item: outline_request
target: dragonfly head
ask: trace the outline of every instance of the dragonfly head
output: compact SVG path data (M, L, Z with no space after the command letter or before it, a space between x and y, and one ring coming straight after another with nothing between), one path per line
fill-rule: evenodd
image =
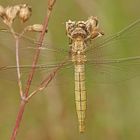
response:
M98 19L95 17L91 16L87 21L76 21L78 22L69 20L66 23L66 29L67 35L71 40L71 41L75 40L75 39L80 37L85 41L91 40L95 38L103 35L104 34L103 32L99 30L98 25Z

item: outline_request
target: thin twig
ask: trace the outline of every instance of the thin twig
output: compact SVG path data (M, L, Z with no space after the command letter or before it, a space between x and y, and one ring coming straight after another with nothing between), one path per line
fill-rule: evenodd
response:
M11 136L10 140L15 140L18 132L19 128L22 118L24 111L26 103L25 101L21 100L18 113L17 116L15 125Z
M23 98L23 92L21 80L20 66L19 63L19 37L16 37L16 67L18 80L18 84L20 93L20 97Z
M59 69L61 69L61 68L65 63L64 61L63 64L62 62L60 66L59 66L50 73L49 76L46 77L41 83L36 90L33 91L26 99L26 101L30 101L28 100L30 99L36 94L45 89L55 76Z
M16 47L16 66L17 76L18 80L17 78L18 82L19 89L21 100L23 97L23 92L21 78L20 66L19 61L19 41L20 35L16 35L16 33L13 28L12 26L8 26L10 30L10 31L15 39L16 41L16 45L15 43Z
M35 72L36 66L40 53L40 49L38 48L40 48L44 38L46 32L47 26L48 28L48 24L50 17L52 11L48 10L48 13L46 19L44 23L43 31L42 31L38 42L40 43L37 44L37 48L35 54L33 58L32 68L29 74L26 87L24 94L25 93L24 97L25 95L25 98L28 96L30 87L33 77L33 76Z
M40 49L38 49L39 47L40 48L43 41L47 27L48 27L48 23L50 18L51 12L52 14L52 9L49 9L48 7L48 12L46 17L45 20L43 30L41 33L40 37L38 42L40 43L38 44L37 45L37 49L34 56L32 66L32 68L29 74L26 87L23 97L24 96L26 100L27 95L28 97L30 87L35 71L37 62L39 57L40 51ZM14 128L12 132L12 134L10 140L15 140L17 135L17 133L19 129L20 124L22 119L25 107L27 102L25 100L21 100L21 101L17 117ZM52 8L54 4L55 3L53 3Z

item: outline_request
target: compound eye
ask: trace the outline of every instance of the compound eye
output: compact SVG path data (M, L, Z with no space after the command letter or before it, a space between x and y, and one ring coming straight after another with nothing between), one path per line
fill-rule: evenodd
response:
M91 31L92 33L94 29L98 27L98 21L96 17L90 17L86 22L86 26L87 30L89 33L90 35Z
M66 22L66 27L67 29L71 28L75 26L75 21L68 20L70 21Z
M84 21L80 21L78 22L77 23L77 27L84 28L86 27L86 25Z

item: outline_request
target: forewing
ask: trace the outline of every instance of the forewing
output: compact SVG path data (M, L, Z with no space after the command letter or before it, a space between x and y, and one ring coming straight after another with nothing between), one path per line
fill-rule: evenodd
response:
M61 63L66 62L64 66L70 65L69 64L68 56L68 52L67 51L63 51L63 49L55 47L50 42L48 38L47 43L44 43L43 41L43 45L39 48L40 52L40 54L36 68L36 70L32 84L35 85L39 85L42 80L46 77L54 70L59 67ZM0 77L1 79L11 83L13 83L13 82L17 84L17 74L16 69L17 71L16 64L15 41L14 37L6 30L4 30L0 32L0 42L1 46L0 57L1 61L0 62ZM25 86L26 86L27 78L31 69L34 56L37 50L37 44L38 46L37 39L38 38L36 35L32 35L32 37L22 36L19 41L19 59L21 75L21 78Z
M98 39L98 40L93 41L92 44L87 51L87 53L88 57L87 57L89 65L89 70L91 67L91 71L94 73L93 76L96 82L99 81L105 83L111 83L115 81L119 82L133 78L140 75L140 38L139 40L140 32L140 20L137 20L137 21L131 24L117 33L109 37L99 38Z

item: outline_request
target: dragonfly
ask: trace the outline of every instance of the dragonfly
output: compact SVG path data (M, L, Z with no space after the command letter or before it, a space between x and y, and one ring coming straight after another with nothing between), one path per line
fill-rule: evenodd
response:
M85 68L91 67L93 73L95 70L95 75L93 74L97 81L103 80L113 81L115 78L115 81L125 79L139 75L140 61L140 52L139 54L140 40L139 38L140 34L140 19L135 21L118 32L108 37L103 38L104 33L100 30L97 17L90 17L85 21L74 21L68 20L66 23L66 34L68 38L68 45L67 49L62 48L58 47L49 47L49 45L45 43L42 43L42 46L39 48L42 52L44 56L46 61L49 61L49 63L41 63L41 61L36 65L36 69L40 71L46 69L51 70L60 66L64 61L62 68L68 68L74 66L75 99L76 109L79 127L79 132L83 133L85 130L85 122L87 106L87 97L85 80L86 80L85 72ZM26 36L22 36L23 46L20 51L23 59L29 59L23 63L29 63L31 54L37 49L34 47L37 43L36 40ZM0 64L0 75L3 75L3 71L7 71L12 70L16 71L16 66L8 64ZM29 64L20 65L20 69L30 69L32 66ZM52 52L56 55L56 59L50 61L50 55ZM7 32L1 32L3 38L7 37ZM14 48L8 48L13 52ZM125 52L127 52L127 57L125 53ZM23 53L25 50L26 54ZM129 52L130 56L128 57ZM117 72L119 75L118 77ZM2 44L5 45L5 43Z

